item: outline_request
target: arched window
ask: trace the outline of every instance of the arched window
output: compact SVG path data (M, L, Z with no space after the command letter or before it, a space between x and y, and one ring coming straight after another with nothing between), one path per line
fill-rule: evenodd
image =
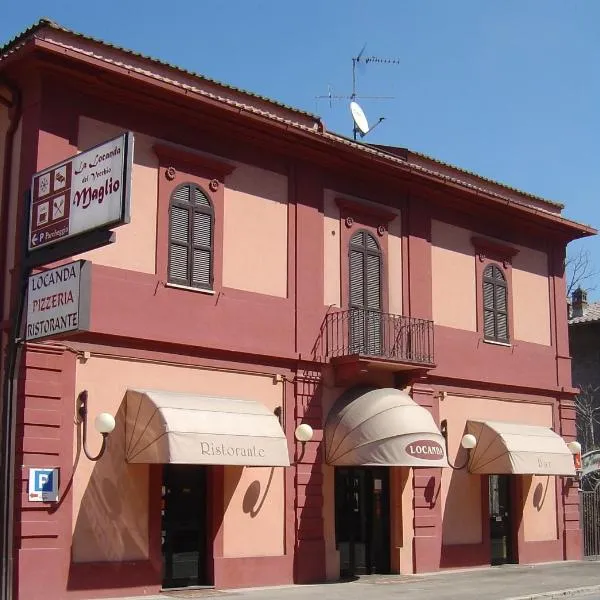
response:
M172 283L205 289L212 289L213 277L213 248L214 210L211 202L207 195L197 185L189 183L180 186L171 194L169 213L169 251L168 280Z
M350 345L354 353L363 354L379 354L381 350L382 335L381 312L381 301L382 257L380 248L375 238L369 232L361 230L357 232L351 237L349 245L350 329Z
M493 341L504 342L509 342L508 305L508 293L506 279L499 266L492 264L488 264L483 271L483 305L484 339Z

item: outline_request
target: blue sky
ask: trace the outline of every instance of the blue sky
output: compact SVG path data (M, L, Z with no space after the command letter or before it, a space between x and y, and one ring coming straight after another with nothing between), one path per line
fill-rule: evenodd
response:
M71 29L129 48L318 114L329 129L351 136L352 124L347 101L330 102L314 98L328 93L349 94L352 86L352 60L366 44L364 55L400 60L396 65L369 64L357 70L357 93L363 96L394 96L392 100L360 100L371 123L386 118L366 139L371 142L409 147L524 190L565 203L565 216L600 227L600 168L599 164L600 108L600 3L596 0L504 0L500 2L475 0L310 0L294 1L272 0L174 0L170 2L121 0L97 2L29 0L9 3L2 8L0 39L2 44L44 15ZM600 270L600 240L599 236L573 244L569 250L588 249ZM595 279L593 297L600 297L600 276Z

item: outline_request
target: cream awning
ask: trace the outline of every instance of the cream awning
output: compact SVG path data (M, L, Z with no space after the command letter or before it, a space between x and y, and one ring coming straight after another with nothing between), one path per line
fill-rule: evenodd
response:
M548 427L496 421L467 421L467 430L477 438L477 445L470 451L469 472L477 474L531 474L554 475L575 475L573 457L564 440Z
M335 403L328 415L325 427L326 460L329 465L375 466L447 467L444 440L429 411L415 403L407 393L394 388L355 388L343 394Z
M163 463L262 466L290 466L287 441L276 416L264 406L254 401L202 396L190 394L151 390L128 390L126 402L126 460L131 463Z

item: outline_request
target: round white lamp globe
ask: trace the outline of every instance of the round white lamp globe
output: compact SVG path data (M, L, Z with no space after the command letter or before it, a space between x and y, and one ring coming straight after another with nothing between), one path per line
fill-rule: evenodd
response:
M305 423L302 423L296 428L295 433L295 437L298 441L303 442L307 442L311 440L313 436L313 430L311 426Z
M477 443L477 441L476 437L472 434L465 434L462 438L461 442L461 446L466 449L471 449L475 447Z
M111 433L114 429L116 423L114 418L111 414L107 413L101 413L96 416L94 423L95 428L99 433L103 434L107 434Z
M581 444L577 441L572 441L567 444L567 446L572 454L577 454L581 453Z

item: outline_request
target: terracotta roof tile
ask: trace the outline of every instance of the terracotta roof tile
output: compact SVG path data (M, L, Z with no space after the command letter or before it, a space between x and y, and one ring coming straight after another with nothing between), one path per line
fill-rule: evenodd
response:
M569 319L569 325L590 323L600 321L600 302L595 302L593 303L589 303L585 309L583 315L579 317L573 317Z
M97 43L107 47L115 49L128 54L177 71L217 85L231 91L243 94L272 104L285 109L317 120L319 117L312 113L308 112L259 94L242 89L185 69L181 67L141 53L71 30L47 18L41 18L40 20L13 38L0 48L0 62L5 55L14 51L32 34L44 27L48 27L55 30L67 33L81 39Z
M148 69L135 66L87 51L73 47L76 51L90 54L107 62L131 68L149 77L182 87L200 95L222 102L285 124L336 144L344 145L362 153L377 157L407 169L427 175L448 183L452 183L479 193L528 208L533 208L527 203L526 198L533 198L549 205L563 207L555 203L502 184L413 151L408 151L417 156L421 156L433 162L450 168L456 175L446 173L408 161L405 156L401 156L384 148L356 141L341 135L324 131L318 117L265 97L205 77L170 64L67 29L47 19L42 19L0 48L0 62L8 55L14 52L29 40L31 35L45 27L115 50L128 56L170 69L175 73L181 73L198 80L210 83L223 89L242 94L249 98L249 102L240 102L176 80L162 76ZM594 231L585 225L565 218L549 210L533 207L536 212L555 216L566 225L578 228L582 234L588 235ZM290 119L252 105L252 97L275 107L282 108L290 112ZM524 199L520 202L511 195L504 195L485 186L485 182L493 183L499 187L523 195ZM292 119L293 114L315 120L311 127ZM461 173L481 180L482 185L478 185L461 177ZM53 43L67 47L58 40L48 40Z

